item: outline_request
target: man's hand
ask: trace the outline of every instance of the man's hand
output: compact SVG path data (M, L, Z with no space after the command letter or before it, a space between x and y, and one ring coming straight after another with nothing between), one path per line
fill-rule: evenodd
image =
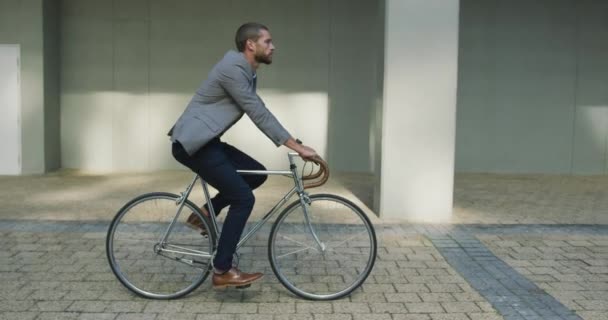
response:
M303 159L308 160L310 159L318 156L317 152L313 149L312 148L299 143L294 139L290 138L283 144L287 147L298 153Z
M317 157L318 155L315 150L307 146L303 145L301 145L301 150L297 151L300 156L304 159L308 160L312 158Z

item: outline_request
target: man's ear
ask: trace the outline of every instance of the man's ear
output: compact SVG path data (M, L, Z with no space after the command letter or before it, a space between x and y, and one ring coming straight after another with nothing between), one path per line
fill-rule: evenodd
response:
M246 41L246 47L252 50L253 51L255 51L255 42L253 40L249 39L247 40Z

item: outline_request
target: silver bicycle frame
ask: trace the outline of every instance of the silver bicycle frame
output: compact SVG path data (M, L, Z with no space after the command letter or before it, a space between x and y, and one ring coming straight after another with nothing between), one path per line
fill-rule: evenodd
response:
M295 186L281 198L269 212L259 221L252 228L238 243L236 249L237 250L245 244L270 218L276 214L279 210L294 194L298 194L304 213L306 223L320 251L324 251L326 247L319 239L311 223L308 210L308 206L310 202L308 195L304 190L302 180L297 171L297 167L294 159L300 156L296 153L288 153L288 157L290 165L290 171L266 170L237 170L237 173L244 175L281 175L293 178ZM200 252L194 252L190 249L186 252L164 249L164 245L166 244L166 240L179 216L186 201L195 185L196 181L200 178L201 183L208 206L210 216L212 223L211 227L215 233L219 235L219 229L215 211L210 200L211 199L207 183L196 174L194 178L185 191L181 193L181 197L178 199L179 205L176 215L171 222L160 242L162 245L160 251L170 252L202 257L211 258L213 255ZM219 236L215 243L217 247L219 240ZM176 247L170 245L168 247Z

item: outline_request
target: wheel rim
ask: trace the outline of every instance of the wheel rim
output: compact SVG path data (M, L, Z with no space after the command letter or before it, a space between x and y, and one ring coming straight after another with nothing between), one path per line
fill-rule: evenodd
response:
M369 274L374 263L376 251L375 234L369 221L359 209L340 197L311 197L312 201L309 210L312 217L311 223L319 239L326 247L320 249L307 226L300 204L288 207L285 214L279 218L271 240L271 264L280 281L291 291L305 298L319 300L331 300L347 295L359 286Z
M160 248L170 249L175 251L186 252L193 250L204 252L212 252L212 240L200 235L199 231L187 227L185 223L188 217L195 209L188 204L185 205L165 244L158 243L175 214L178 207L175 196L154 196L141 198L124 207L114 221L108 236L108 256L113 271L120 281L128 288L138 294L146 297L159 299L176 297L186 294L196 288L205 278L208 274L209 266L209 259L180 253L163 252L159 253ZM177 259L184 259L196 261L192 265Z

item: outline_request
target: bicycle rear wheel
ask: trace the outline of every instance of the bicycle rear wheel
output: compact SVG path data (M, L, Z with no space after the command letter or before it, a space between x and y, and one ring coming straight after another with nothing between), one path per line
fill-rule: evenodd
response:
M178 217L172 227L165 243L160 242L176 216L179 205L179 196L168 193L151 193L142 195L132 200L119 210L109 228L106 240L106 253L112 270L121 283L131 291L145 298L160 299L172 299L186 295L198 287L208 276L211 265L211 256L214 251L216 235L212 231L208 218L203 216L198 207L189 201L186 201ZM201 235L199 230L193 229L186 225L187 217L194 212L208 229L208 236Z
M310 196L311 203L307 209L309 219L306 219L303 208L299 200L288 206L279 216L274 224L269 237L268 252L271 266L278 279L285 287L298 296L313 300L332 300L346 296L359 287L371 272L375 261L377 247L375 231L370 221L360 208L348 200L334 195L319 194ZM315 238L321 243L321 248Z

